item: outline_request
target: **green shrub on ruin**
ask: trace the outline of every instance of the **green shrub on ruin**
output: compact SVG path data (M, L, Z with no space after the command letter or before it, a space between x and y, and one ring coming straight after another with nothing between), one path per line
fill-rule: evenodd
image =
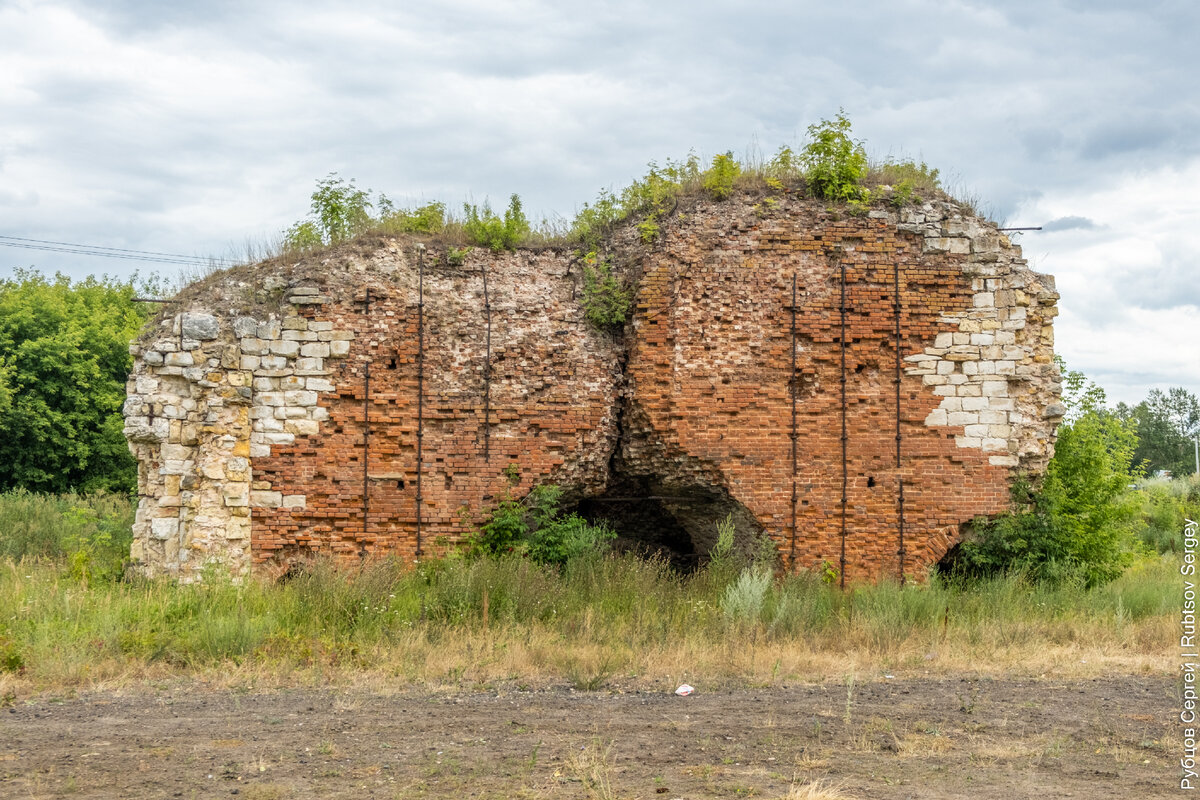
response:
M1090 588L1116 579L1133 558L1140 502L1128 488L1141 474L1132 461L1137 441L1136 428L1106 408L1104 391L1077 371L1064 371L1064 403L1068 410L1067 421L1059 427L1054 455L1039 486L1019 481L1014 486L1014 510L993 520L977 519L973 535L961 544L950 566L954 573L977 577L1016 572L1034 581L1057 583L1076 581Z
M347 181L331 173L324 178L317 181L317 186L310 197L310 218L296 223L284 233L284 246L291 250L306 251L322 246L338 244L362 233L370 228L374 221L370 212L372 205L369 190L358 189L353 178Z
M731 151L714 157L711 168L702 175L702 185L705 191L714 199L719 201L727 199L732 193L735 181L741 173L741 166L734 158Z
M599 259L595 252L590 252L583 258L583 288L582 303L586 319L597 329L608 329L618 327L624 324L630 315L634 292L624 287L620 279L613 271L610 258Z
M834 120L824 120L808 127L808 141L801 153L800 161L809 187L817 197L837 201L856 201L862 197L863 190L862 183L869 171L868 159L862 142L851 138L851 122L844 112L839 111Z
M486 201L480 206L464 203L463 209L465 217L463 224L463 231L470 243L487 247L494 252L516 249L530 234L531 227L523 212L521 201L517 194L513 194L503 216L497 215Z

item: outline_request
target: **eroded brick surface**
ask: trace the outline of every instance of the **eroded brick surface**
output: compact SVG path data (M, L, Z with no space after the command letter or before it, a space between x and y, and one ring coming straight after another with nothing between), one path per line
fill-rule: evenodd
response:
M646 248L627 235L617 254L638 285L634 318L622 336L591 329L581 308L581 266L571 252L550 250L496 255L476 249L458 266L433 247L424 256L424 306L420 307L416 244L390 240L295 264L253 267L192 288L137 345L126 410L128 438L141 465L134 556L144 572L195 579L210 560L244 573L254 564L274 569L314 551L354 559L384 552L440 552L462 538L507 492L520 496L539 483L556 482L577 497L597 496L633 476L667 493L717 492L737 507L739 525L769 534L790 568L842 566L850 578L900 573L899 482L904 482L905 573L918 574L957 541L962 522L1005 509L1015 470L1041 471L1052 451L1058 384L1052 361L1053 281L1030 271L1004 236L946 204L840 220L817 203L784 198L774 207L705 202L664 224L662 239ZM701 546L711 522L667 503ZM418 544L418 433L422 452ZM843 513L843 419L845 423L845 504ZM424 374L418 425L418 370ZM791 455L795 411L796 470Z

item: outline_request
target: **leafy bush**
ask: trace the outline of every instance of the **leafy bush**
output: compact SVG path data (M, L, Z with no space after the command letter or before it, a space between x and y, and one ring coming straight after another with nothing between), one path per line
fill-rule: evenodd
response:
M136 482L136 466L123 437L122 407L125 397L125 383L133 362L127 347L145 323L148 313L146 305L133 302L138 291L132 279L126 282L90 277L77 283L60 274L50 281L35 271L17 270L13 278L0 281L0 490L22 487L37 491L131 491Z
M558 486L536 486L522 502L510 497L501 502L492 515L470 542L468 553L478 555L497 555L512 554L525 556L538 564L561 567L574 558L605 549L616 534L604 524L592 524L575 513L561 516L558 506L562 491Z
M840 111L834 120L824 120L808 127L808 142L801 152L801 162L809 186L818 197L838 201L855 201L862 196L862 182L868 173L868 160L863 144L851 138L851 121Z
M464 203L464 211L466 218L463 224L464 233L471 243L487 247L495 252L514 249L522 243L530 233L530 225L523 212L520 197L514 193L502 219L494 213L486 201L481 208L471 204Z
M1024 482L1014 487L1014 511L991 521L976 520L974 534L960 545L952 568L958 573L979 576L1019 571L1035 580L1058 581L1078 579L1091 588L1119 576L1130 559L1134 525L1138 511L1138 500L1126 490L1139 473L1131 466L1137 436L1133 426L1104 408L1104 391L1077 372L1066 373L1064 399L1070 420L1059 428L1055 452L1039 490L1033 491Z
M374 221L369 210L373 205L369 198L369 191L356 188L354 178L347 182L333 172L319 181L310 199L311 220L298 222L284 233L284 245L290 249L305 251L324 245L335 245L366 231Z
M725 200L731 195L735 181L742 171L739 164L733 157L732 151L714 156L711 168L702 175L702 187L716 200Z
M618 277L613 273L610 259L599 260L593 251L584 257L582 303L586 319L594 326L601 329L611 328L624 324L630 312L633 293L622 285Z
M372 230L388 234L406 233L435 234L443 232L451 223L444 203L433 202L410 209L397 207L383 194L372 202L370 190L358 189L353 178L347 181L332 173L317 182L317 186L310 198L310 217L295 223L283 233L283 246L289 250L307 252L322 247L335 245ZM378 217L371 214L372 209L378 209Z
M446 205L440 202L433 202L411 209L395 208L385 197L380 200L379 228L385 233L405 233L434 234L442 232L447 226Z
M568 239L581 244L586 251L596 251L602 246L615 227L627 215L622 200L607 190L602 190L596 200L590 204L585 204L575 217L568 235Z

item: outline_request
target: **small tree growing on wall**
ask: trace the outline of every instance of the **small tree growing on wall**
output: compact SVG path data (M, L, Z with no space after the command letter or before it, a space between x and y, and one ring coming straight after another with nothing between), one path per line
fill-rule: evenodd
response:
M842 110L833 120L824 120L807 128L809 141L802 151L800 160L809 186L818 197L839 201L851 201L860 199L863 190L861 185L869 170L867 155L863 143L851 138L851 122Z
M313 249L320 246L337 244L365 231L373 221L369 210L373 205L369 198L369 191L357 188L353 179L347 182L333 172L317 182L317 187L311 195L311 219L296 223L284 233L285 246L302 251Z

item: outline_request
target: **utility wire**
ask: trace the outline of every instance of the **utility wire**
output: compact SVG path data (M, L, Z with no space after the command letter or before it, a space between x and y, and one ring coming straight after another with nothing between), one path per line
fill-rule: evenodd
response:
M217 264L229 266L240 263L229 259L209 257L193 256L155 251L147 251L91 245L0 235L0 246L5 246L52 252L58 252L130 260L186 265L198 265Z

